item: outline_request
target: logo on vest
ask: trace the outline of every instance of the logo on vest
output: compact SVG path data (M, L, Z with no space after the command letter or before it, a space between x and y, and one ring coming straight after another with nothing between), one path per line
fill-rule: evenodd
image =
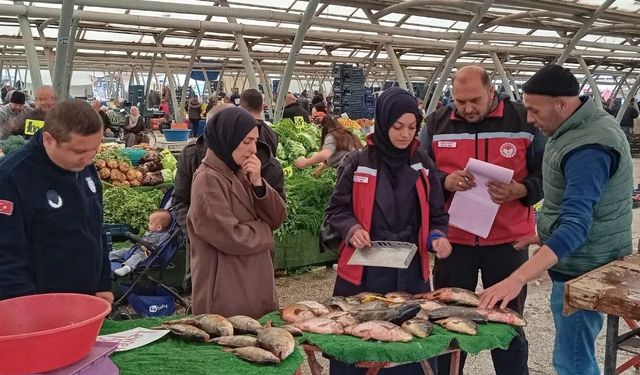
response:
M368 183L368 177L356 175L354 175L353 180L354 182L359 183Z
M46 198L48 203L50 207L54 209L58 209L62 207L63 203L62 199L58 192L54 190L50 190L46 192Z
M500 153L503 157L508 158L513 158L516 154L517 150L516 146L512 143L511 142L507 142L503 144L502 144L500 148Z
M86 179L85 180L91 192L95 194L97 191L97 189L94 180L90 177L86 177Z

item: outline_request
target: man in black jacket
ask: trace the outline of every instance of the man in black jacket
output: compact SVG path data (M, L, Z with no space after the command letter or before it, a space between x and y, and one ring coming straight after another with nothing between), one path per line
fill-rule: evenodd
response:
M94 295L112 303L110 263L104 237L103 222L102 187L92 160L101 144L103 127L101 119L88 103L78 100L69 100L59 104L47 115L44 128L33 136L29 143L0 162L0 300L21 296L44 293L78 293Z
M207 148L203 137L199 136L197 140L187 145L179 156L172 201L178 223L183 233L187 234L186 221L187 215L190 204L190 195L193 176L205 155ZM261 173L266 182L277 191L281 197L285 200L284 181L284 172L275 155L278 144L277 136L268 125L256 117L260 123L259 139L257 143L257 155L262 164ZM259 107L262 111L262 95L256 90L245 95L246 90L243 94L247 106L254 109L245 108L255 116L255 109ZM185 270L185 277L183 281L183 290L189 291L191 286L190 273L190 253L189 246L187 243ZM256 99L260 100L259 106Z
M283 112L283 118L288 118L295 122L302 120L307 123L310 123L309 117L309 113L297 103L296 97L292 94L288 94L286 98L284 111Z

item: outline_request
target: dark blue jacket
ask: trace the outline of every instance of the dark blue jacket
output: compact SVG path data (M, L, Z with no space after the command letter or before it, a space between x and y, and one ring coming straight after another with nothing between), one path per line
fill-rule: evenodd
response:
M42 293L67 292L90 294L111 290L110 266L103 236L102 187L94 167L90 166L78 173L65 170L53 163L46 154L42 140L42 134L36 134L25 146L0 162L0 300L19 296Z

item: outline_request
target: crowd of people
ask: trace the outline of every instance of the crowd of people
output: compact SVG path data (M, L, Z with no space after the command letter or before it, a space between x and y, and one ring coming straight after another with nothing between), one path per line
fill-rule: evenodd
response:
M552 365L559 375L599 375L594 342L603 325L602 314L582 309L566 317L562 312L565 282L632 252L631 223L632 163L628 141L618 122L588 97L580 96L578 81L568 69L549 64L534 74L523 86L523 104L498 94L485 70L477 65L460 68L452 78L452 102L423 117L419 102L408 92L396 87L385 90L376 101L374 133L368 136L364 145L327 114L322 122L322 149L313 156L295 161L297 169L320 163L338 168L338 179L326 211L326 224L342 238L333 296L350 296L364 291L382 293L402 291L414 294L445 286L476 290L479 270L482 278L481 308L508 307L523 313L527 283L547 271L553 282L550 304L556 331ZM173 199L176 221L188 238L189 258L186 285L190 285L194 313L261 316L278 308L272 257L275 245L273 233L286 219L284 172L276 157L277 137L263 117L263 96L256 90L246 90L227 105L212 104L203 135L194 139L180 155ZM104 124L99 110L84 101L70 100L54 105L43 98L35 106L46 115L42 129L21 149L0 163L0 300L33 293L70 292L93 294L112 302L111 276L102 227L102 190L92 160L102 139ZM514 171L510 183L489 182L486 187L491 199L500 208L486 238L450 225L448 212L453 196L476 186L476 177L465 168L471 157ZM349 259L356 249L370 246L373 241L400 241L415 244L418 250L407 269L349 265ZM492 350L493 364L497 375L528 375L529 343L521 328L507 350ZM291 95L285 106L294 121L308 121L307 105L317 112L327 108L315 99L301 102ZM157 235L166 230L166 212L154 212L149 219L149 230ZM361 374L365 370L331 359L331 374ZM423 373L419 364L409 364L385 370L389 374ZM449 374L449 358L445 355L430 360L439 375ZM11 115L22 110L25 98L15 91L9 100ZM531 207L545 197L536 222ZM133 111L126 123L133 129L139 121ZM528 248L535 243L541 248L530 258Z

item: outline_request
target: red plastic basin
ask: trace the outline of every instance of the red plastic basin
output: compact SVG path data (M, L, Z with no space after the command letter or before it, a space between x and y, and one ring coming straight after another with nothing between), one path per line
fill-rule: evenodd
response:
M0 301L0 375L19 375L50 371L72 364L86 356L94 345L103 320L112 308L106 300L92 296L79 294L56 293L26 296Z

